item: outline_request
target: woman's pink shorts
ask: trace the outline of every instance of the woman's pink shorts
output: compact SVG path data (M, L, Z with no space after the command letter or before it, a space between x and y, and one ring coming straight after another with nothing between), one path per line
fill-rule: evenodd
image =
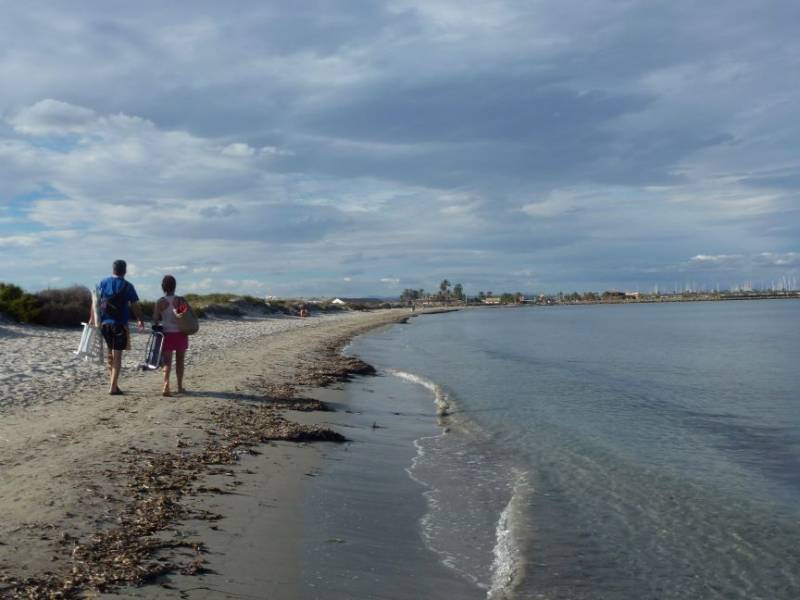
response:
M185 351L189 348L188 335L180 332L166 332L164 335L164 341L162 349L162 352Z

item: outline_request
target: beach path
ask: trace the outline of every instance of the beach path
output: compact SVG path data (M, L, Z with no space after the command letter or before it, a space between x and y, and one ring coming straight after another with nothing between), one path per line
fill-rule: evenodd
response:
M134 371L142 355L146 336L134 336L134 348L128 354L120 384L126 393L122 396L108 396L104 368L80 363L70 356L80 332L0 325L0 364L4 365L0 382L0 507L0 575L20 579L37 578L47 573L68 573L74 563L72 549L93 534L113 528L130 498L131 455L146 453L191 453L217 434L213 415L234 404L265 401L263 384L279 385L293 382L300 371L312 368L317 357L358 333L408 316L406 311L393 310L299 319L263 319L204 322L201 333L192 338L185 382L191 393L166 399L159 395L161 374ZM280 445L280 454L285 457L286 445Z

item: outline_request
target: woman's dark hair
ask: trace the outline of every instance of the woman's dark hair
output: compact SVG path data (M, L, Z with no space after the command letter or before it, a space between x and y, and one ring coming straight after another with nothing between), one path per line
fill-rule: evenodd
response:
M170 295L174 294L176 287L176 279L171 275L165 275L162 280L161 286L163 291L166 295Z

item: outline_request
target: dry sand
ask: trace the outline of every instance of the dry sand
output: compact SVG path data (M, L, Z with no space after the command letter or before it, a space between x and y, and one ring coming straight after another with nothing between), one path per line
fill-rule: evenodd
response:
M205 515L192 512L192 496L254 484L241 481L228 465L250 446L271 439L301 439L328 436L329 432L294 426L269 405L293 405L291 384L316 385L335 380L360 364L337 357L342 345L354 335L374 327L406 318L409 312L396 310L299 319L257 319L203 322L200 334L193 337L187 363L187 395L163 399L159 394L160 374L136 372L134 367L142 358L146 335L135 336L120 383L125 396L109 396L103 367L81 363L72 357L80 332L0 324L0 513L0 597L49 597L60 586L66 597L76 597L95 586L102 589L118 583L145 581L160 573L182 569L187 573L203 571L203 549L218 553L200 533L189 540L176 522ZM270 480L281 481L282 503L290 506L292 485L286 478L302 478L311 465L309 454L274 445L258 449L265 454L256 475L268 486ZM215 469L225 484L208 483L208 474ZM294 455L300 468L287 469ZM277 465L269 472L262 471L265 464Z

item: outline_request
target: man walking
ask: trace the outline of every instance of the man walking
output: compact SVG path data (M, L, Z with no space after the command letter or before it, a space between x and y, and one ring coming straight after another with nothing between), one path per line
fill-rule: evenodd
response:
M144 329L142 314L138 303L139 299L134 286L125 279L127 267L125 260L115 260L112 269L113 275L102 280L97 287L97 294L100 304L100 322L102 335L108 347L108 358L111 379L109 393L113 395L121 395L123 391L117 386L122 364L122 352L129 348L129 306L136 317L138 326L140 331Z

